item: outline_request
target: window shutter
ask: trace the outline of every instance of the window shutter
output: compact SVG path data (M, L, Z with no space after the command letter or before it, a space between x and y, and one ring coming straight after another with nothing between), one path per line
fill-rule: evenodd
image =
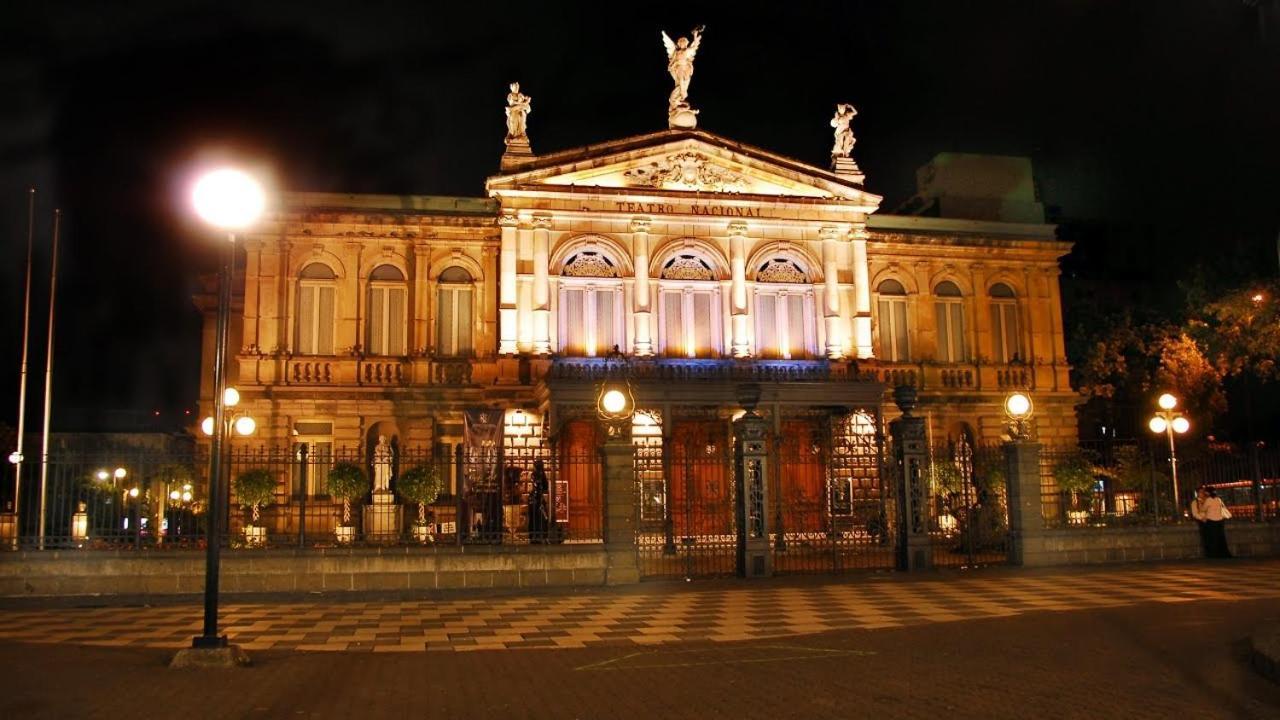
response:
M777 334L777 320L776 311L777 295L762 293L756 295L757 305L759 335L757 339L757 351L760 356L766 358L775 358L780 355Z
M664 350L667 355L677 357L686 355L685 341L683 328L682 295L679 291L663 293L663 298L665 346Z
M437 353L443 356L451 356L457 354L457 346L454 335L455 321L455 306L456 294L454 289L441 287L438 292L439 301L437 311L437 334L436 343Z
M615 343L614 328L614 306L615 294L613 290L596 290L595 295L596 313L595 322L596 356L608 355Z
M570 354L578 355L585 354L585 323L584 310L585 292L581 289L571 289L566 290L564 295L565 305L564 315L566 327L560 328L561 345L563 350Z
M907 324L907 305L905 301L893 301L895 354L894 361L908 361Z
M392 288L387 290L388 301L387 326L387 355L402 356L406 354L405 348L406 326L406 291L402 288Z
M371 288L370 295L369 312L367 320L367 328L368 344L366 348L367 353L373 355L383 355L387 353L386 346L386 335L384 326L386 312L387 292L386 288Z
M300 287L299 298L299 306L297 323L298 333L298 352L302 354L315 354L315 334L314 327L316 319L315 314L315 302L316 292L318 288L304 285Z
M694 331L694 348L696 356L711 356L715 354L712 341L712 312L711 293L698 292L693 295Z
M950 320L949 327L951 334L952 362L967 362L963 313L963 303L953 302L950 306Z
M335 288L331 287L319 287L319 304L317 338L317 354L324 355L334 355L334 310Z
M788 321L787 325L788 331L788 341L790 357L797 358L806 356L805 337L805 318L803 297L796 295L789 295L786 300Z
M454 354L469 356L474 353L473 334L473 322L472 315L473 303L472 299L473 291L471 287L465 287L455 290L457 340Z

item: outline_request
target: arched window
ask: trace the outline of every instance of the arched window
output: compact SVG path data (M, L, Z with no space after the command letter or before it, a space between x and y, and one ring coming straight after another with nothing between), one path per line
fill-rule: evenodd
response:
M384 264L376 267L370 275L368 309L368 318L366 324L366 352L371 355L400 356L405 355L405 348L407 292L404 275L399 269L391 265Z
M583 249L567 258L561 272L557 336L561 352L571 355L604 356L616 345L625 346L622 330L624 325L622 294L622 284L616 263L598 250Z
M300 273L299 281L295 352L304 355L334 355L334 343L336 275L328 265L319 262L307 264Z
M942 281L934 288L935 302L935 313L937 328L937 361L948 363L958 363L967 361L967 356L964 337L964 308L960 288L952 281Z
M877 305L880 348L879 356L883 359L894 362L909 361L907 306L907 293L901 282L891 279L886 279L877 287L878 301Z
M813 354L817 344L813 289L803 268L796 262L787 258L772 258L761 264L756 272L754 288L756 355L767 358L803 358Z
M710 263L696 254L678 253L663 264L659 278L659 341L664 353L673 357L713 357L719 354L723 324L718 282Z
M463 267L453 266L444 270L438 278L436 317L436 354L442 356L467 356L473 354L472 325L473 295L473 280L471 274Z
M991 305L993 357L996 362L1006 363L1021 359L1021 340L1018 316L1017 300L1013 290L1005 283L997 283L991 287L989 292Z

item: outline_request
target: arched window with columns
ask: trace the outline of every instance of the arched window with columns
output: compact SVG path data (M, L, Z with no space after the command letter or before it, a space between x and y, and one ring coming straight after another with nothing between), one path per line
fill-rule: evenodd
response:
M1006 363L1023 358L1018 313L1017 296L1011 287L1004 283L994 283L989 291L992 321L991 331L993 360L1000 363Z
M404 274L394 265L385 264L377 267L370 273L368 293L368 315L366 323L366 353L370 355L387 356L405 356L407 320L406 314L407 292Z
M720 355L723 344L723 315L720 298L720 283L712 262L695 250L680 249L663 260L658 273L659 299L659 345L665 355L672 357L715 357Z
M909 334L906 289L900 281L893 279L885 279L877 287L877 318L879 345L878 358L893 362L905 362L910 360Z
M959 363L968 361L965 342L964 304L961 290L955 282L943 280L934 287L936 331L937 335L937 361L945 363Z
M322 262L311 262L300 271L297 301L295 344L295 353L302 355L334 355L336 275L332 268Z
M799 262L787 257L770 257L755 267L754 284L754 308L756 351L758 357L791 359L810 357L816 354L817 340L815 298L808 272Z
M579 249L564 260L558 282L559 292L557 331L560 352L568 355L587 356L605 356L614 346L625 347L624 324L625 312L619 263L598 247Z
M447 268L439 274L437 281L436 328L436 354L445 357L470 356L474 351L472 331L473 326L474 282L472 275L465 268L455 265Z

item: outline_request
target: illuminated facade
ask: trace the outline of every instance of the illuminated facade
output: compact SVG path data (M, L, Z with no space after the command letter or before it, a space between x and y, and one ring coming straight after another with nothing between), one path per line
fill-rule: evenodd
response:
M966 434L975 442L994 441L1006 430L1001 402L1012 389L1027 389L1036 401L1035 429L1043 442L1075 441L1076 425L1063 339L1058 261L1068 250L1048 225L883 214L853 163L818 168L697 129L673 129L562 152L504 158L504 171L486 182L487 199L286 193L277 212L247 237L243 270L235 289L229 377L260 424L253 444L367 448L381 434L402 446L451 449L464 442L464 410L483 407L506 411L508 444L530 450L545 444L590 449L598 439L587 420L594 369L615 346L632 360L642 415L635 436L671 437L682 417L695 418L716 438L740 406L733 393L742 383L764 383L762 405L779 437L811 432L793 424L836 406L882 422L895 413L884 388L915 384L936 442ZM206 312L204 393L209 398L213 296L198 298Z

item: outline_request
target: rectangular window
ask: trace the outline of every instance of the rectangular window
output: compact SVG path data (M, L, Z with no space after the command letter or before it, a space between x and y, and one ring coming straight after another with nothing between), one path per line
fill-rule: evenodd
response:
M312 284L304 282L299 287L297 338L297 353L307 355L332 355L334 351L333 345L334 333L334 298L335 288L330 285Z
M472 351L472 288L468 285L456 285L442 284L438 291L437 324L437 354L447 357L469 355Z
M368 318L368 346L365 350L372 355L400 356L405 354L405 318L406 292L403 287L375 287L370 289L370 300Z
M663 323L665 343L665 354L672 357L682 357L687 355L684 338L683 309L683 294L677 291L662 294L663 302L662 306L664 317Z
M909 360L907 322L907 304L905 299L893 298L881 298L878 304L880 352L883 359L894 362L904 362Z
M1016 303L1010 302L994 302L992 306L992 337L994 361L1002 363L1012 362L1015 358L1021 359L1021 350L1019 328Z
M771 294L757 294L756 298L757 318L757 354L763 358L777 358L781 356L777 323L777 316L778 296Z
M669 288L661 291L662 303L663 353L671 357L715 357L719 351L721 315L719 308L719 294L713 290L697 288L690 291L683 288Z
M565 287L561 294L560 325L558 329L559 344L562 352L570 355L601 356L607 355L615 345L621 346L623 341L619 336L619 325L617 313L621 306L621 289L615 286L589 287Z
M965 350L963 312L963 303L952 301L940 301L935 304L937 331L938 353L937 359L941 362L954 363L965 362L967 358Z
M756 355L763 358L784 358L788 359L809 357L815 331L810 313L810 303L804 294L799 292L766 292L757 290L755 297L756 319Z
M322 496L327 495L327 477L333 461L332 422L301 421L294 424L294 429L297 439L294 445L294 459L295 463L291 493L296 499L305 491L308 497Z
M594 323L594 344L596 356L604 356L608 354L616 343L614 330L615 320L615 291L602 289L592 293L595 304Z

